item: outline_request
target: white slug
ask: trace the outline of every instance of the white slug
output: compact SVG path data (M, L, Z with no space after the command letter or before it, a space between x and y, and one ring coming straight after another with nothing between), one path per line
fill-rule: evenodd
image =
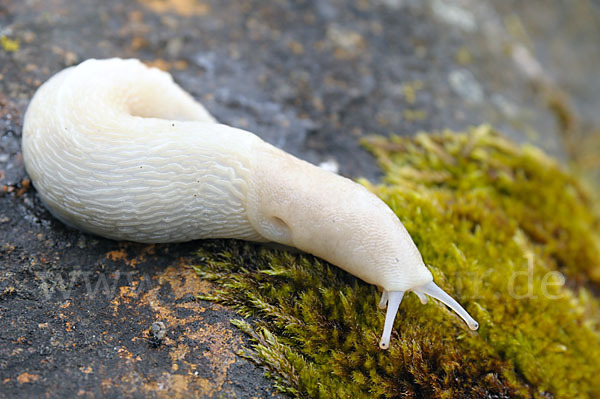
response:
M49 210L66 224L110 239L150 243L178 242L205 238L233 238L260 242L273 241L316 255L368 282L383 288L380 307L387 308L384 331L380 343L382 349L388 348L394 320L404 293L413 290L423 302L426 294L440 300L459 314L473 330L479 325L460 305L437 286L407 231L387 205L362 186L348 179L323 170L270 145L251 133L218 123L205 109L175 83L169 74L146 66L137 60L108 59L87 61L56 74L38 89L26 112L23 130L23 155L26 168L39 195Z

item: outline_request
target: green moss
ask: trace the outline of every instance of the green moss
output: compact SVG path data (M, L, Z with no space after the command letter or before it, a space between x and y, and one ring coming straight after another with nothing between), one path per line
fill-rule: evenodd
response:
M19 40L17 39L11 39L5 35L1 35L3 36L0 36L0 46L7 52L15 52L19 50Z
M377 308L378 290L339 269L308 255L293 254L247 243L217 241L202 245L197 274L216 283L217 290L208 298L237 308L242 316L255 316L252 322L238 320L234 323L253 338L254 346L241 354L265 366L279 388L297 397L437 397L600 397L596 376L600 375L599 302L595 296L600 278L600 219L591 210L591 198L575 179L535 148L514 146L485 125L463 134L420 135L415 138L374 138L365 143L377 157L386 174L383 185L375 187L362 182L388 203L409 230L437 284L457 299L481 323L478 332L470 332L457 316L434 299L422 306L414 295L407 295L401 305L388 352L378 349L385 313Z

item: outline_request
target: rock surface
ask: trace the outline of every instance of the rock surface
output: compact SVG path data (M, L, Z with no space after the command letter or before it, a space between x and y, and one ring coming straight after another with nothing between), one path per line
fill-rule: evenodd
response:
M107 240L68 229L44 210L24 171L20 149L22 122L27 103L39 85L58 70L88 58L135 57L167 70L222 122L253 131L266 140L312 162L335 161L344 175L376 180L380 174L370 155L360 147L360 138L369 134L406 134L489 122L514 140L533 142L561 159L575 159L586 173L597 171L600 128L600 81L596 75L600 57L600 5L592 0L568 6L559 1L391 0L240 1L230 4L214 0L3 1L0 10L0 396L99 397L279 397L259 368L234 354L244 345L244 336L229 323L235 312L194 298L211 287L197 278L189 267L194 261L195 244L144 246ZM147 331L155 321L164 321L168 332L162 342L154 342Z

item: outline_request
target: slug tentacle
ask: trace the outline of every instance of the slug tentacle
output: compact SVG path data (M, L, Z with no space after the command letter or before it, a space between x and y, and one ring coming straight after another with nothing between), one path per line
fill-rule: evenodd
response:
M382 295L379 303L378 306L381 309L386 309L386 308L388 301L388 291L386 290L385 289L382 293Z
M379 345L381 349L388 349L392 330L394 322L398 309L403 297L404 293L403 291L384 291L384 294L381 296L383 301L383 296L387 296L388 307L387 305L386 317L382 337Z
M421 303L423 304L427 304L428 300L427 296L422 292L420 291L413 291L418 297Z
M437 299L449 307L454 311L464 320L471 330L477 330L479 326L478 322L474 320L464 308L455 300L432 281L424 285L413 289L413 290L418 296L425 294Z
M471 330L477 330L479 326L478 322L473 319L463 307L432 281L424 285L411 290L417 295L423 304L427 303L427 299L426 294L441 301L457 313L467 324ZM391 332L398 309L404 295L403 291L391 291L384 290L379 303L379 308L383 309L387 306L384 329L380 343L380 349L388 349Z

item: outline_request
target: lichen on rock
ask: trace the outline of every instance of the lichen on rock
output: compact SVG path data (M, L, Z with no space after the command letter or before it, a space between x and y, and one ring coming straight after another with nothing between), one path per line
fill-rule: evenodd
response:
M455 297L480 322L480 330L472 333L449 309L433 299L423 306L414 295L408 295L401 305L388 351L381 351L377 344L383 325L384 312L377 309L378 289L312 256L287 252L235 241L205 243L199 253L197 272L201 277L216 282L217 289L206 298L237 308L242 316L256 316L250 321L234 321L255 343L241 354L265 366L279 389L296 397L565 397L599 397L600 390L595 377L600 373L599 314L598 288L600 281L600 218L593 210L593 194L580 181L535 147L513 145L488 126L480 126L463 133L445 132L408 138L370 138L364 143L376 156L385 173L383 184L377 186L361 181L389 205L408 229L438 285Z

